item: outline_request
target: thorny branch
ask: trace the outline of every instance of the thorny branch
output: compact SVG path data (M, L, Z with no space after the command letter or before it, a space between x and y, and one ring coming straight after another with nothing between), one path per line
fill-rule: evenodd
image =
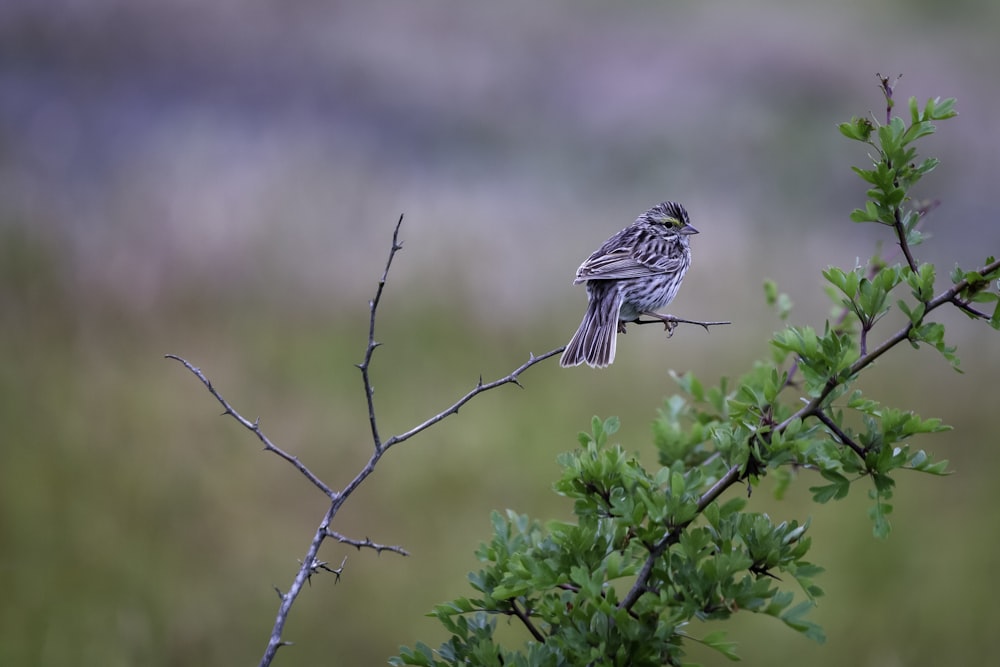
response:
M224 408L223 416L228 415L232 417L243 426L255 434L264 445L264 449L277 455L291 464L327 496L331 498L335 497L335 492L331 489L315 475L296 457L287 453L272 443L270 439L265 435L260 427L260 419L258 418L251 422L236 411L216 389L199 368L194 366L186 360L176 355L168 354L164 357L175 360L182 364L197 377Z
M449 416L457 413L461 407L482 393L509 384L520 386L520 376L531 367L563 352L564 346L537 356L531 354L527 360L507 375L490 382L484 382L481 377L473 388L444 410L408 430L383 441L378 428L374 398L374 391L369 372L374 350L381 344L375 341L375 327L378 308L393 260L397 252L402 249L399 232L403 219L401 214L394 229L391 248L374 297L369 303L370 316L368 341L363 360L358 366L361 371L373 444L373 451L368 461L353 479L340 491L335 491L322 481L297 458L275 445L261 429L259 419L252 421L241 415L221 394L199 368L177 355L169 354L164 356L180 363L198 378L223 408L223 415L230 416L255 435L264 445L264 449L277 455L292 465L329 499L330 503L311 540L306 554L289 589L283 593L277 588L280 604L268 643L259 665L263 667L270 665L278 649L291 643L282 639L284 627L291 608L303 588L318 571L325 571L340 576L347 558L336 570L331 568L317 557L324 540L329 538L359 549L368 548L378 552L389 551L405 556L410 554L402 547L377 543L368 538L361 540L349 538L330 528L331 523L346 500L371 474L383 454L392 446L401 443L426 430Z
M655 324L663 324L668 334L672 335L673 330L681 323L697 325L710 332L710 326L728 325L732 323L729 321L698 321L679 318L668 314L646 313L655 319L649 320L637 320L631 323L638 325Z
M397 553L404 556L410 555L408 551L400 546L390 545L385 545L373 542L370 538L366 537L364 540L360 540L349 538L337 532L328 529L325 536L346 544L356 547L359 551L363 548L369 548L375 550L379 555L384 551L389 551Z

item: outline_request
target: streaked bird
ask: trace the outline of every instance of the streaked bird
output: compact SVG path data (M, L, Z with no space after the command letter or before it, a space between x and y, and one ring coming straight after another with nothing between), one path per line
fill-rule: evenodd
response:
M560 360L561 367L575 366L584 363L592 367L606 367L615 360L617 333L625 333L625 323L636 321L642 314L666 321L665 316L655 313L673 300L691 263L689 236L699 232L690 224L688 212L679 203L667 201L653 207L638 217L635 222L610 238L578 268L574 284L585 283L589 301L587 310L578 329L568 344Z

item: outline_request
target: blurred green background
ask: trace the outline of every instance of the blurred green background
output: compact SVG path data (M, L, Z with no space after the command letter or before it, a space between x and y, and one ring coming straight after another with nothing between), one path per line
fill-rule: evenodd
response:
M7 0L0 9L0 420L0 665L256 665L277 610L273 586L286 589L326 506L324 497L229 418L185 369L161 356L174 352L201 366L234 406L332 485L344 485L366 460L371 444L357 364L366 343L367 311L398 214L405 211L403 241L383 302L373 374L383 434L398 433L442 409L476 383L506 374L528 357L566 343L584 311L584 291L570 284L576 267L601 241L663 198L683 201L698 229L694 267L670 312L692 319L732 319L710 333L684 326L668 343L653 326L632 331L609 370L559 369L554 359L528 371L523 384L487 394L435 429L391 452L338 518L338 531L409 548L409 559L327 544L322 556L336 565L348 555L344 578L316 577L293 609L277 665L378 665L405 643L441 641L442 633L424 614L435 603L468 591L465 579L494 507L565 519L571 507L551 492L558 452L571 448L593 414L621 416L620 442L652 461L649 424L673 386L667 371L694 371L707 382L745 371L778 323L763 303L761 282L772 277L798 304L793 321L820 327L827 310L819 270L868 256L885 232L846 222L865 190L848 166L865 162L863 150L838 136L834 123L882 108L874 74L902 74L899 96L958 96L960 115L921 147L944 160L919 193L943 201L927 227L936 237L918 252L924 260L971 266L997 248L999 4L979 2L609 2L242 2ZM729 626L747 664L882 665L982 664L996 653L988 629L1000 622L989 579L998 564L996 396L1000 339L951 312L943 316L968 372L956 375L934 352L900 349L865 378L873 397L946 419L956 430L915 444L953 461L952 478L900 477L892 538L872 540L864 487L842 504L810 505L806 477L784 503L770 500L766 482L750 504L779 518L813 519L814 560L827 568L817 614L830 639L819 647L768 619L741 619ZM693 655L714 665L724 659L694 649Z

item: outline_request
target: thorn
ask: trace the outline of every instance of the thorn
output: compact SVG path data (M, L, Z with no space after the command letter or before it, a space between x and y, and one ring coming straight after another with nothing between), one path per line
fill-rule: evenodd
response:
M284 600L284 595L277 586L274 586L274 589L277 594L282 601Z

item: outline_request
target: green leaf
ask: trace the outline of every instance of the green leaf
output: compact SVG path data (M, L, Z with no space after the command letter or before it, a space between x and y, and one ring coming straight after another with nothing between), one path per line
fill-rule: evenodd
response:
M918 450L907 462L906 467L912 470L938 476L945 476L951 473L947 470L949 461L945 460L934 463L924 450Z
M957 349L953 346L949 346L945 343L944 336L945 329L942 324L935 322L929 322L911 328L909 335L910 341L914 343L923 342L930 344L941 353L944 358L948 360L954 370L962 372L959 366L960 362L959 358L955 353Z
M804 618L816 605L813 601L806 600L789 609L781 615L780 619L790 627L801 633L808 638L819 643L824 643L826 639L825 634L820 626Z
M845 477L836 471L825 469L821 469L820 471L823 478L832 483L827 485L810 487L809 490L813 495L813 500L818 503L824 504L829 501L842 499L848 495L850 488L850 481Z
M906 131L903 136L903 143L910 143L920 138L934 133L936 129L934 125L928 121L919 121L919 122L912 124Z
M777 284L772 280L764 280L763 285L766 303L770 306L776 306L781 320L786 320L793 306L791 299L786 293L778 291Z
M861 277L858 269L848 272L836 267L830 267L821 273L829 283L833 285L850 299L853 299L857 293L858 287Z
M605 443L606 438L603 429L603 422L596 415L592 417L591 425L592 437L593 443L600 447Z
M838 130L847 138L863 142L870 142L870 136L874 129L872 122L869 119L861 117L853 117L850 122L842 123L838 124Z
M888 538L891 531L891 524L888 518L893 506L876 498L876 503L869 509L869 515L873 522L873 534L876 538L884 540Z
M928 99L922 118L925 120L944 120L959 115L954 109L956 102L956 98L947 98L943 100L939 97Z
M853 171L860 177L867 182L874 185L878 183L876 176L876 172L873 170L868 170L862 169L858 167L851 167L852 171Z
M870 212L867 210L857 209L853 210L850 215L850 220L855 223L874 222L878 222L878 217Z
M763 285L767 305L774 305L777 300L778 291L776 282L770 279L765 279Z
M897 305L902 312L908 317L913 325L919 325L925 315L926 305L922 302L917 303L915 307L911 310L903 300L897 301Z
M934 170L939 165L940 161L936 158L926 158L921 164L914 169L914 173L920 176L922 176Z
M735 652L735 648L739 645L735 642L727 641L725 631L718 630L711 633L699 640L704 645L716 650L732 661L739 661L740 657Z
M671 479L669 491L670 496L676 499L679 499L683 497L686 486L684 476L678 471L673 471L671 474Z

